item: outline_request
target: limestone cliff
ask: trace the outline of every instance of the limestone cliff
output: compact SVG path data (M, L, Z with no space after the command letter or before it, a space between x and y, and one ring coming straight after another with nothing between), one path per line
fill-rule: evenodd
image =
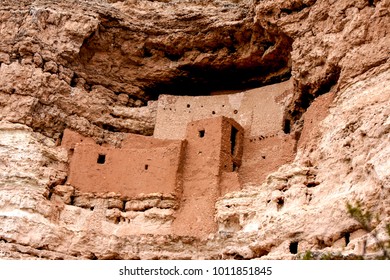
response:
M376 251L375 242L347 212L346 203L358 201L382 218L375 228L384 239L384 225L390 223L390 0L339 0L244 0L182 1L112 0L70 1L26 0L20 1L2 0L0 11L0 258L19 259L41 258L54 259L206 259L255 258L290 259L307 250L342 254L346 257ZM120 146L127 133L152 135L156 121L157 99L160 94L189 95L205 95L243 91L290 79L294 82L291 97L285 100L284 133L295 140L295 158L268 175L262 183L245 184L240 191L228 193L215 204L215 219L219 229L205 238L190 236L135 234L126 231L127 218L146 228L165 229L166 223L174 219L171 209L178 207L167 197L145 196L127 203L132 216L123 214L123 200L114 192L99 197L92 193L82 194L67 184L69 153L59 146L65 128L93 138L97 144ZM171 206L155 208L163 203Z

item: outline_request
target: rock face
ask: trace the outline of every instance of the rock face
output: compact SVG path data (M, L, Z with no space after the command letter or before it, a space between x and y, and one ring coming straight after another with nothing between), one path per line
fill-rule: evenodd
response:
M386 238L383 229L390 221L390 1L343 0L213 1L149 1L143 0L121 1L10 1L3 1L0 10L0 167L0 258L19 259L229 259L238 258L291 259L308 250L341 254L345 256L376 252L375 240L347 213L346 204L358 201L382 220L374 225L380 239ZM293 138L295 158L288 157L284 166L245 173L246 181L240 191L230 192L216 201L214 216L218 229L206 237L170 234L164 225L176 218L169 208L178 207L168 197L148 196L129 201L124 205L117 193L74 195L77 189L66 183L69 170L69 155L59 144L66 128L92 138L97 144L119 146L129 133L152 135L159 106L155 100L162 94L185 95L203 95L241 91L289 79L293 82L293 90L284 101L283 128L286 137ZM125 223L129 220L143 228L161 229L161 234L153 235L131 232ZM279 157L287 145L280 140L280 147L268 152ZM252 150L261 157L261 143ZM112 221L124 224L115 228ZM166 204L166 209L152 206Z

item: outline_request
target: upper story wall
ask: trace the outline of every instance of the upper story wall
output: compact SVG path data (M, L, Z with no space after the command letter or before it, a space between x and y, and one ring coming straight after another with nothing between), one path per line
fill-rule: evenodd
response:
M181 96L161 95L158 103L156 123L154 133L154 137L162 139L184 139L186 132L187 124L193 121L219 116L225 116L233 119L244 128L246 137L275 134L281 131L283 126L283 98L288 97L293 87L292 80L285 82L230 95L204 96Z
M244 135L244 130L235 120L228 118L223 118L222 127L221 126L222 131L221 146L222 146L221 153L221 160L220 158L221 166L221 170L227 172L237 171L240 166L241 166L243 153Z
M186 165L185 169L191 169L192 171L186 174L195 175L198 180L202 174L209 176L219 176L222 171L232 172L237 167L241 164L241 159L243 151L243 128L233 120L220 116L212 118L200 120L189 123L186 130L186 138L187 144L185 156Z
M186 137L187 145L185 151L185 157L183 169L183 193L178 212L172 226L175 234L186 235L206 236L211 233L217 230L217 225L214 219L215 207L215 203L220 196L228 191L237 190L241 187L237 180L234 186L221 185L221 177L226 173L231 174L235 174L237 179L237 172L233 172L233 166L241 163L243 130L241 126L233 120L221 116L201 120L189 123L186 129ZM234 176L229 178L234 180Z

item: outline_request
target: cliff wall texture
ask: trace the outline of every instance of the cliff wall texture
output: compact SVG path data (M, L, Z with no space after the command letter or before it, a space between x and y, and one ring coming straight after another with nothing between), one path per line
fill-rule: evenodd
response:
M346 258L367 253L377 254L376 241L347 212L346 204L360 201L365 208L378 215L380 221L373 225L380 239L386 239L385 225L390 223L390 0L276 0L151 1L141 0L115 1L94 1L2 0L0 8L0 257L8 259L229 259L293 259L308 250L321 253L340 254ZM283 124L284 137L292 137L295 155L277 170L246 172L246 183L241 189L220 197L212 210L218 228L203 239L190 234L178 236L170 234L166 225L174 220L175 199L156 193L124 201L117 193L83 193L66 183L69 170L68 152L59 145L66 127L92 139L98 144L120 146L129 133L153 135L158 105L156 101L161 94L200 96L225 92L239 92L289 80L294 88L284 103ZM128 221L142 228L160 231L157 236L132 231ZM267 152L280 155L286 147L281 137L279 147ZM252 143L251 149L261 157L261 142ZM242 167L246 165L244 152Z

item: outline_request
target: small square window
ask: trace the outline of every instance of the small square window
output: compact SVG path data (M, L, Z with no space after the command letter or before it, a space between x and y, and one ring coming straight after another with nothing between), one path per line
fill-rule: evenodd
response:
M202 138L205 136L205 130L199 130L199 137Z
M106 155L104 154L99 154L97 159L97 163L100 164L104 164L106 159Z

